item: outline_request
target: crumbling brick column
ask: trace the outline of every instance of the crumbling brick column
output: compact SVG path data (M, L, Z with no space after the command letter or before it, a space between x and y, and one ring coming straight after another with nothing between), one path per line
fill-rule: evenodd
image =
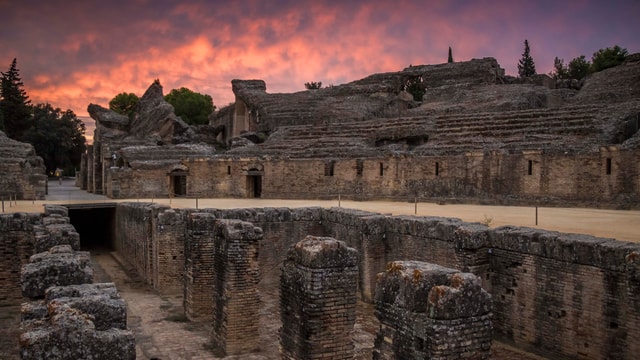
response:
M208 213L191 213L187 218L187 234L185 244L184 310L187 317L192 320L204 317L210 317L212 313L213 300L214 274L214 235L215 215Z
M291 248L282 267L280 300L282 327L280 331L280 347L283 359L348 359L354 357L354 347L351 336L355 322L358 271L357 264L358 253L355 249L347 247L345 243L332 238L308 236Z
M396 261L388 264L386 271L379 274L375 294L376 315L382 323L376 337L373 359L489 359L492 333L492 303L490 294L481 288L479 278L470 273L462 273L456 270L424 262L410 261Z
M258 247L263 235L262 229L250 223L237 220L218 220L215 225L214 277L213 318L212 341L213 345L227 355L241 354L257 350L259 346L259 317L260 299L257 286L259 281Z

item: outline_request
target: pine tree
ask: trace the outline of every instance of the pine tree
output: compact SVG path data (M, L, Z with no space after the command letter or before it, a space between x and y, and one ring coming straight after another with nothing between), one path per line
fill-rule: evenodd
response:
M25 91L20 76L15 57L7 72L1 72L0 103L0 110L3 116L5 132L8 137L18 140L22 140L25 132L30 126L31 111L30 106L30 101Z
M449 47L448 52L448 63L453 63L454 61L452 54L452 50L451 47Z
M536 73L534 61L530 54L530 50L528 40L524 40L525 47L524 52L518 64L518 73L520 78L529 77L535 75Z

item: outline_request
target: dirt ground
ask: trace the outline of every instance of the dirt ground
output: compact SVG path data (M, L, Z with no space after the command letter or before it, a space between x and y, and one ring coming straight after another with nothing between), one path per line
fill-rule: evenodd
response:
M145 202L154 202L177 208L241 208L268 207L287 207L292 208L316 206L328 208L339 207L357 209L386 214L401 215L436 216L441 217L458 218L468 222L479 222L494 227L508 225L532 227L570 233L588 234L601 237L613 238L623 241L640 242L640 211L576 208L555 208L541 207L537 208L537 223L536 224L536 207L498 206L480 205L421 203L378 201L299 200L261 199L172 199L160 198L117 200L109 199L88 193L95 199L77 199L70 195L68 200L63 199L40 201L18 201L9 206L5 201L5 212L42 212L44 203L55 204L108 202L136 201Z

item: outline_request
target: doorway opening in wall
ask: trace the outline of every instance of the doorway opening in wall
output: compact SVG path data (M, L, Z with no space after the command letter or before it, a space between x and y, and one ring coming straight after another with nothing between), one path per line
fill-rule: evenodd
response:
M98 204L79 204L67 205L70 222L73 225L80 236L80 242L81 250L95 252L107 252L114 251L115 247L114 242L116 203L100 203Z
M262 175L260 171L256 170L249 170L247 177L247 192L249 198L261 198L262 188Z
M174 194L172 195L176 197L187 196L187 176L186 172L182 171L172 171L170 177L170 191Z

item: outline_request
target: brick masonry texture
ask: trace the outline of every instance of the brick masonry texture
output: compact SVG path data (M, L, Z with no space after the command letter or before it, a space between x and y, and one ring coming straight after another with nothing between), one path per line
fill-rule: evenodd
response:
M386 271L378 275L375 297L376 315L381 323L375 343L373 359L489 359L492 337L492 306L491 297L480 285L480 279L471 273L462 273L456 270L424 262L410 261L395 261L389 263Z
M266 208L262 209L192 209L176 210L174 226L179 227L193 213L206 213L217 219L236 219L250 222L263 229L263 238L259 241L260 290L279 285L279 263L285 260L290 247L308 234L335 238L358 251L358 297L372 303L376 286L376 274L385 271L387 262L405 260L424 261L475 274L482 279L482 287L492 295L494 300L494 336L548 356L604 358L613 354L620 359L631 359L640 351L639 302L640 245L592 236L567 234L528 228L504 227L492 229L476 223L466 223L456 219L429 217L392 216L342 209L303 208L299 209ZM122 246L126 249L137 249L138 254L152 254L153 245L145 237L126 235L125 229L116 229L121 239L132 243ZM125 215L152 205L119 204L117 213ZM147 272L140 272L150 283L156 273L166 272L166 268L149 267ZM116 224L139 222L143 224L152 222L141 214L137 218L117 219ZM128 224L138 235L140 226L154 231L155 227ZM133 263L138 260L133 251L123 253ZM185 246L185 235L172 240ZM185 249L185 264L189 264L189 255Z
M357 251L346 246L344 242L326 237L308 236L290 248L287 259L282 266L280 290L280 302L282 326L280 330L280 347L283 359L351 359L354 354L354 346L350 336L354 328L357 296Z

